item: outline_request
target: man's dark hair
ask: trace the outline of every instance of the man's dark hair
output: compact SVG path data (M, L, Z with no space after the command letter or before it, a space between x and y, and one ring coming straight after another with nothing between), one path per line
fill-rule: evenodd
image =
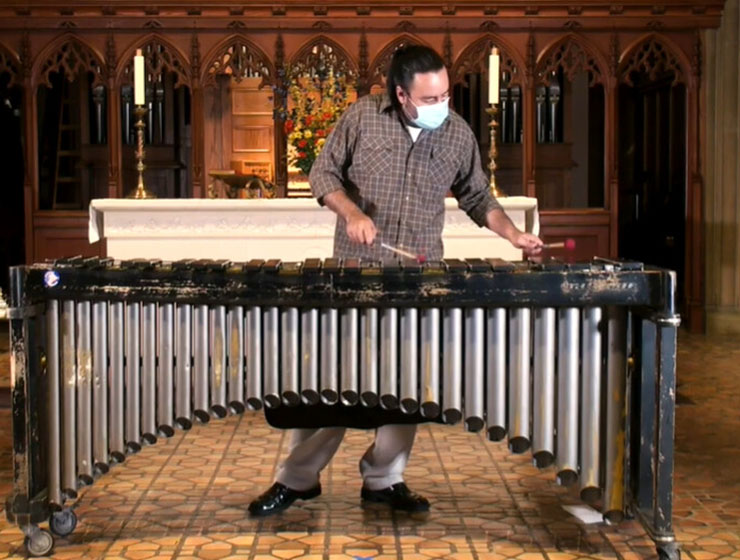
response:
M396 86L400 86L407 93L416 73L436 72L445 67L444 62L440 55L432 48L420 45L409 45L398 48L395 52L390 63L386 82L388 95L393 106L398 112L402 109L396 93Z

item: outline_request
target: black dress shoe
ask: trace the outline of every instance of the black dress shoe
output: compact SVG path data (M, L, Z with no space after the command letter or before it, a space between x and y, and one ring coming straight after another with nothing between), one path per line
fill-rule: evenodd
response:
M380 503L385 503L390 505L392 509L413 512L425 512L429 510L430 506L429 501L422 496L410 490L405 483L401 482L381 490L371 490L363 487L361 491L361 499L367 502Z
M306 491L300 491L294 490L276 481L266 492L250 503L248 510L252 516L267 516L277 513L286 509L294 502L299 499L304 500L308 500L316 497L321 494L321 486L320 484Z

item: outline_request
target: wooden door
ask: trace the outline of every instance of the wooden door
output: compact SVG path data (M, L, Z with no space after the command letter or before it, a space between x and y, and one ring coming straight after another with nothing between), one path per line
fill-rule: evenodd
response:
M635 81L635 87L620 85L619 100L619 190L619 256L671 269L678 273L679 297L683 295L685 253L686 173L686 89L682 84L674 85L672 74L656 81Z

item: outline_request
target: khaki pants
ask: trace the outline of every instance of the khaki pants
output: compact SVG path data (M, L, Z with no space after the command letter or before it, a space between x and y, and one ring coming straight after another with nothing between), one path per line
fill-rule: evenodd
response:
M339 427L331 428L305 429L292 429L290 453L279 469L276 480L289 488L300 491L308 490L318 484L320 472L325 468L337 450L347 428ZM360 472L363 478L363 486L371 490L380 490L403 481L403 474L410 455L416 431L416 424L395 424L382 426L376 429L375 440L366 451L360 462Z

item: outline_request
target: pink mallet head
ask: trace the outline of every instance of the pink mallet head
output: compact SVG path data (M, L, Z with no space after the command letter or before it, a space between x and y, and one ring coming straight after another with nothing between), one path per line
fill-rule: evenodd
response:
M575 250L576 244L575 240L571 238L568 239L564 241L564 249L567 251L571 251Z
M424 264L426 261L426 257L422 255L418 255L416 259L418 264Z

